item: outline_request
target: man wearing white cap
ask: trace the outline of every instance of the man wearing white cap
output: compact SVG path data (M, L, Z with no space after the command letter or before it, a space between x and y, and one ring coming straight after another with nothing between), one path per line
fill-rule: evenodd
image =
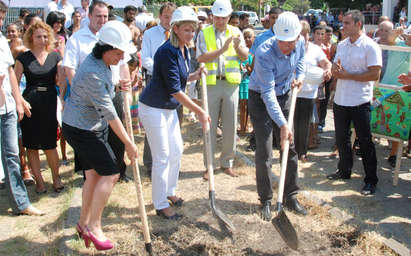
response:
M211 9L213 16L213 24L204 28L199 34L196 47L197 51L197 61L205 63L208 73L206 78L207 82L207 92L209 100L209 111L212 122L211 127L212 153L214 154L216 147L216 132L221 108L221 117L223 137L222 144L222 150L220 158L220 166L225 173L233 177L237 176L232 170L236 146L237 113L239 97L238 86L241 81L241 77L239 60L244 61L248 56L248 49L245 44L244 38L238 28L228 25L228 23L232 10L231 4L229 0L216 0ZM204 179L208 179L208 174L206 171L203 175Z
M305 216L306 211L296 198L298 188L297 183L298 159L292 139L292 128L287 126L287 121L291 100L291 87L296 86L300 87L304 78L305 67L304 62L305 49L303 40L299 38L301 30L301 25L297 15L291 12L285 12L280 14L274 26L275 36L267 40L258 47L255 54L255 64L253 72L250 77L249 88L249 111L256 138L256 155L255 153L257 190L262 206L262 218L267 221L271 220L272 182L270 178L271 174L272 144L273 136L281 138L281 148L287 139L291 141L288 157L284 194L285 207Z

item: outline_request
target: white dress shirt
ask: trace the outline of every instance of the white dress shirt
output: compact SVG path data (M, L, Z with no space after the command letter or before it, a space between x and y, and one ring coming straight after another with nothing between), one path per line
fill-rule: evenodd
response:
M165 29L160 25L156 25L158 26L153 27L146 31L144 33L142 44L141 55L142 61L142 65L147 71L149 75L152 75L153 69L154 60L154 56L157 50L166 40Z
M3 58L0 58L0 74L4 74L5 76L4 80L2 85L5 96L5 104L1 107L0 108L0 115L2 115L10 112L15 110L16 106L14 98L12 94L11 84L10 84L8 68L14 64L14 60L11 53L7 40L2 34L0 31L0 54Z
M354 74L361 74L368 71L368 67L375 66L382 66L382 55L381 50L377 43L363 33L353 44L351 42L349 37L338 44L334 62L341 60L342 67L349 73ZM361 82L359 81L338 79L334 101L337 105L344 106L356 106L372 101L374 81Z
M88 54L90 54L96 42L98 41L97 34L93 34L87 25L76 32L71 36L67 42L63 62L63 66L71 68L77 70Z

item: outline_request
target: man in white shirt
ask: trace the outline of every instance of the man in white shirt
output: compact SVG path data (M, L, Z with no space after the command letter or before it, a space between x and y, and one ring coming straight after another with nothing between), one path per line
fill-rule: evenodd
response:
M66 18L65 25L64 23L65 28L68 28L71 24L72 14L74 11L74 7L66 0L60 0L60 2L57 7L57 11L61 12L65 14Z
M80 15L81 15L81 19L86 18L88 16L89 8L89 0L81 0L81 7L76 10L79 11Z
M364 180L365 184L361 192L364 196L374 194L378 180L376 172L377 168L377 163L375 147L372 141L370 122L370 103L372 99L374 81L379 79L382 63L382 55L379 46L363 32L364 16L359 10L351 10L344 14L343 20L344 32L348 37L338 45L337 50L332 69L333 76L338 79L333 108L335 128L336 140L340 158L337 172L326 177L331 180L344 179L350 179L351 172L353 164L353 157L350 139L350 130L352 122L359 140L365 174Z
M148 22L153 20L153 16L152 18L148 13L147 15L147 10L145 6L144 5L139 7L138 8L138 14L135 19L135 23L136 25L140 30L142 32L146 29L146 25Z
M154 56L158 48L168 39L170 34L171 20L172 14L176 8L175 3L167 2L161 6L159 14L160 24L144 32L142 44L141 53L142 65L145 70L146 74L146 86L150 81L152 76L154 60ZM144 145L143 162L149 176L151 177L152 158L150 149L146 135L145 138ZM138 15L136 19L136 23L137 21Z
M4 105L0 107L0 137L2 162L5 178L5 186L9 194L9 202L14 214L37 215L44 215L45 213L37 209L31 205L24 182L20 173L20 166L17 127L17 122L21 120L26 112L29 117L31 113L28 108L24 108L23 102L13 67L14 61L6 38L0 33L0 53L2 57L0 60L0 86L2 86L4 93ZM0 1L0 27L2 26L7 12L7 7L4 2Z

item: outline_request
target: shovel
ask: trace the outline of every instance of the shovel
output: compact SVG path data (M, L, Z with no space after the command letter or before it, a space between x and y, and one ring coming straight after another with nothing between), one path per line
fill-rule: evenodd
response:
M149 255L153 255L148 223L144 200L143 195L143 190L141 182L137 158L136 160L132 161L133 173L134 182L136 187L137 194L137 198L139 203L139 214L142 221L143 227L143 232L145 244L145 248ZM132 126L131 115L130 110L129 97L127 97L131 92L123 92L124 112L125 116L126 128L128 134L133 144L134 142L134 136Z
M208 122L204 130L203 128L206 153L206 157L207 169L209 177L209 194L210 204L212 211L213 215L222 223L232 232L236 230L233 224L223 212L216 207L214 181L213 160L211 145L210 125ZM204 73L202 73L201 78L202 84L201 89L202 87L202 98L203 96L202 102L204 111L209 115L208 106L206 77ZM201 66L204 67L204 65L202 62Z
M282 154L281 165L280 179L278 191L277 204L277 213L276 217L272 219L272 223L286 244L292 249L297 250L298 246L298 239L297 234L295 230L290 221L284 212L282 203L283 199L284 188L286 173L287 164L289 149L289 139L285 143ZM292 97L289 116L288 117L288 127L292 130L296 102L297 94L297 87L292 88Z

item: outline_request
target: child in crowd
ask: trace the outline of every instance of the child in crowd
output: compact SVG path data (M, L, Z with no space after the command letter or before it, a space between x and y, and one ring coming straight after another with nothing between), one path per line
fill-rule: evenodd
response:
M139 95L143 87L142 84L142 80L140 72L141 68L141 57L139 52L133 54L130 54L131 58L128 62L129 72L130 72L130 76L132 83L132 102L130 107L131 113L133 132L133 134L139 134L141 126L140 122L138 118L138 105Z

